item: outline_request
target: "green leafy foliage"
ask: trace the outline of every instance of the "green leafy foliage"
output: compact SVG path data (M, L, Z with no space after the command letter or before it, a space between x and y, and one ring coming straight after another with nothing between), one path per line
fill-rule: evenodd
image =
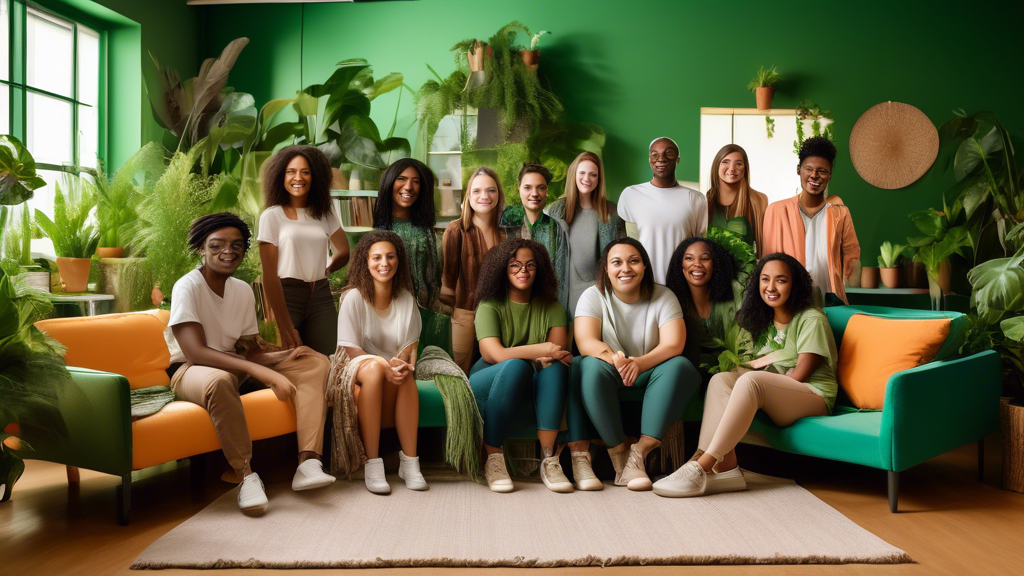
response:
M129 253L138 229L137 207L142 198L146 196L165 168L165 152L161 145L155 142L150 142L145 145L124 163L111 180L107 178L101 167L93 172L98 195L97 214L100 238L99 245L109 247L124 247Z
M772 66L768 68L760 67L754 78L750 82L746 88L753 93L758 87L774 87L781 81L782 77L778 72L776 66Z
M901 244L893 244L886 240L880 247L880 255L878 259L879 268L894 268L899 266L903 258L905 252L909 247Z
M717 364L702 363L701 367L707 370L710 375L722 372L728 372L744 365L753 359L753 353L750 335L737 324L732 324L726 332L725 338L720 343L722 350L718 357Z
M0 255L0 266L8 275L15 275L21 272L22 267L34 265L31 256L31 238L33 226L30 209L27 204L22 204L20 208L0 206L0 234L2 234L2 255Z
M803 100L797 108L796 117L796 124L797 140L794 141L794 153L799 154L800 149L805 139L804 121L811 120L812 124L812 137L822 136L834 141L833 125L831 123L822 128L822 120L833 120L831 112L820 108L817 104L807 100Z
M40 210L35 209L35 220L38 227L53 243L55 252L58 257L78 258L90 258L94 253L99 240L98 230L92 218L92 213L96 206L98 193L95 185L85 179L65 172L63 179L63 188L59 183L55 183L54 210L53 220Z
M32 197L35 190L46 185L45 181L37 176L34 159L25 146L15 136L5 135L0 135L0 205L15 205L23 203Z
M1014 257L994 259L981 264L970 270L968 276L972 289L971 303L981 316L988 316L992 311L1009 312L1024 311L1024 262L1024 248Z

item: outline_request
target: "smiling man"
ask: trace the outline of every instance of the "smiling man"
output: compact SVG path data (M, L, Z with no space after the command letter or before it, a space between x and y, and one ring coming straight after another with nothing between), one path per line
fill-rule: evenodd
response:
M336 478L324 473L320 458L326 414L325 388L329 365L327 358L305 346L279 352L259 338L253 289L246 283L233 277L249 247L250 233L247 225L236 215L224 212L198 217L190 226L188 246L202 257L202 265L179 279L173 287L169 324L180 349L172 355L168 373L176 396L204 407L209 413L226 458L233 471L225 474L224 480L241 482L238 497L239 508L247 512L262 512L268 504L261 479L250 468L252 446L239 389L249 376L270 387L280 402L291 402L295 409L300 462L292 482L293 491L329 486Z
M676 178L676 168L680 161L679 148L671 138L662 137L654 140L649 147L649 162L652 172L652 179L648 182L627 187L620 195L617 206L618 213L626 223L627 234L641 242L650 257L655 283L664 284L671 256L677 246L686 238L705 235L708 219L707 201L704 195L695 190L680 185Z
M828 186L831 179L837 152L835 145L826 137L812 137L804 141L800 149L797 171L801 182L801 192L797 196L770 204L765 212L764 229L764 254L783 252L797 259L809 272L816 288L815 303L829 303L828 294L834 294L837 299L847 303L844 284L852 272L854 262L860 258L860 249L849 210L838 196L828 195Z
M569 241L567 225L562 220L554 218L544 213L548 195L548 189L552 176L551 172L541 164L524 163L519 174L519 193L522 204L506 208L502 215L501 224L508 238L518 238L531 239L541 243L548 252L557 277L558 287L558 302L568 310L568 251Z

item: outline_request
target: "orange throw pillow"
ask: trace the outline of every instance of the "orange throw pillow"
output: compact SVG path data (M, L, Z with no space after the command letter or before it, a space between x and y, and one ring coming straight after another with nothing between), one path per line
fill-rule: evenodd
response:
M949 335L951 319L894 319L858 314L851 317L843 333L838 363L838 382L855 407L863 409L882 409L888 380L895 373L927 363L934 358Z

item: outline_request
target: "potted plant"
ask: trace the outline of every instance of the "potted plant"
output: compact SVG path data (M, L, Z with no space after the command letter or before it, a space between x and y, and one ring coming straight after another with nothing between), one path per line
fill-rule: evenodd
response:
M873 289L878 288L880 279L879 268L867 266L863 266L861 269L861 287L864 288Z
M5 319L0 324L0 503L10 499L12 488L25 469L22 454L32 449L29 444L20 440L19 434L31 435L33 439L53 438L58 439L67 435L66 426L58 407L59 392L72 381L62 359L63 348L36 328L33 323L48 316L52 310L52 303L40 292L27 286L19 279L13 279L0 270L0 318Z
M532 36L530 48L529 50L521 50L520 52L523 62L529 69L534 70L538 69L539 63L540 52L539 49L539 41L541 36L550 34L551 32L546 30L542 30Z
M58 183L55 188L54 216L52 220L44 213L36 208L35 217L38 226L53 243L57 258L57 264L66 292L84 292L87 288L92 256L99 240L97 228L89 219L96 204L95 186L78 176L66 175L65 180L66 195Z
M766 110L771 109L771 106L776 84L781 80L781 76L774 65L769 68L760 67L757 73L748 85L748 90L755 93L757 110Z
M15 137L8 135L0 135L0 204L9 206L20 204L32 198L35 189L45 186L46 182L41 178L37 176L34 159L25 146Z
M159 144L152 142L147 144L126 161L113 177L109 181L101 166L92 173L96 182L97 202L96 217L99 229L99 242L96 253L99 258L120 258L131 244L136 234L138 226L138 216L136 208L144 192L147 178L159 175L163 169L163 149Z
M894 245L886 240L880 247L880 254L878 258L881 279L883 284L888 288L899 288L900 280L900 264L903 258L903 253L907 248L907 246L899 244Z

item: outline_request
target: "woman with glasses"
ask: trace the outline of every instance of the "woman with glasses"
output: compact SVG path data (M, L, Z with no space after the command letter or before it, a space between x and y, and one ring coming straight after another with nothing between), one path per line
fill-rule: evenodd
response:
M814 301L818 306L847 302L844 285L852 272L854 262L860 259L860 248L854 228L850 211L838 196L828 195L828 187L838 151L832 141L824 137L813 137L804 141L799 152L799 164L797 168L801 183L801 191L797 196L770 204L765 213L763 254L783 252L790 255L802 264L810 275L815 286Z
M679 148L671 138L663 137L653 140L649 147L649 162L652 172L652 179L648 182L629 186L620 195L617 207L619 214L625 222L627 235L640 241L649 255L652 265L648 272L657 284L664 284L671 255L680 242L689 237L705 235L708 223L708 209L706 197L697 191L680 185L676 178L676 168L680 161Z
M554 492L570 492L574 489L559 465L556 439L565 409L572 356L568 351L567 319L564 307L558 303L555 273L546 249L537 241L523 239L509 239L495 247L484 257L476 290L477 302L475 325L482 358L472 367L469 380L484 422L485 475L490 489L496 492L510 492L514 487L506 469L502 447L515 417L523 406L533 403L536 415L537 431L543 455L540 471L544 484Z

